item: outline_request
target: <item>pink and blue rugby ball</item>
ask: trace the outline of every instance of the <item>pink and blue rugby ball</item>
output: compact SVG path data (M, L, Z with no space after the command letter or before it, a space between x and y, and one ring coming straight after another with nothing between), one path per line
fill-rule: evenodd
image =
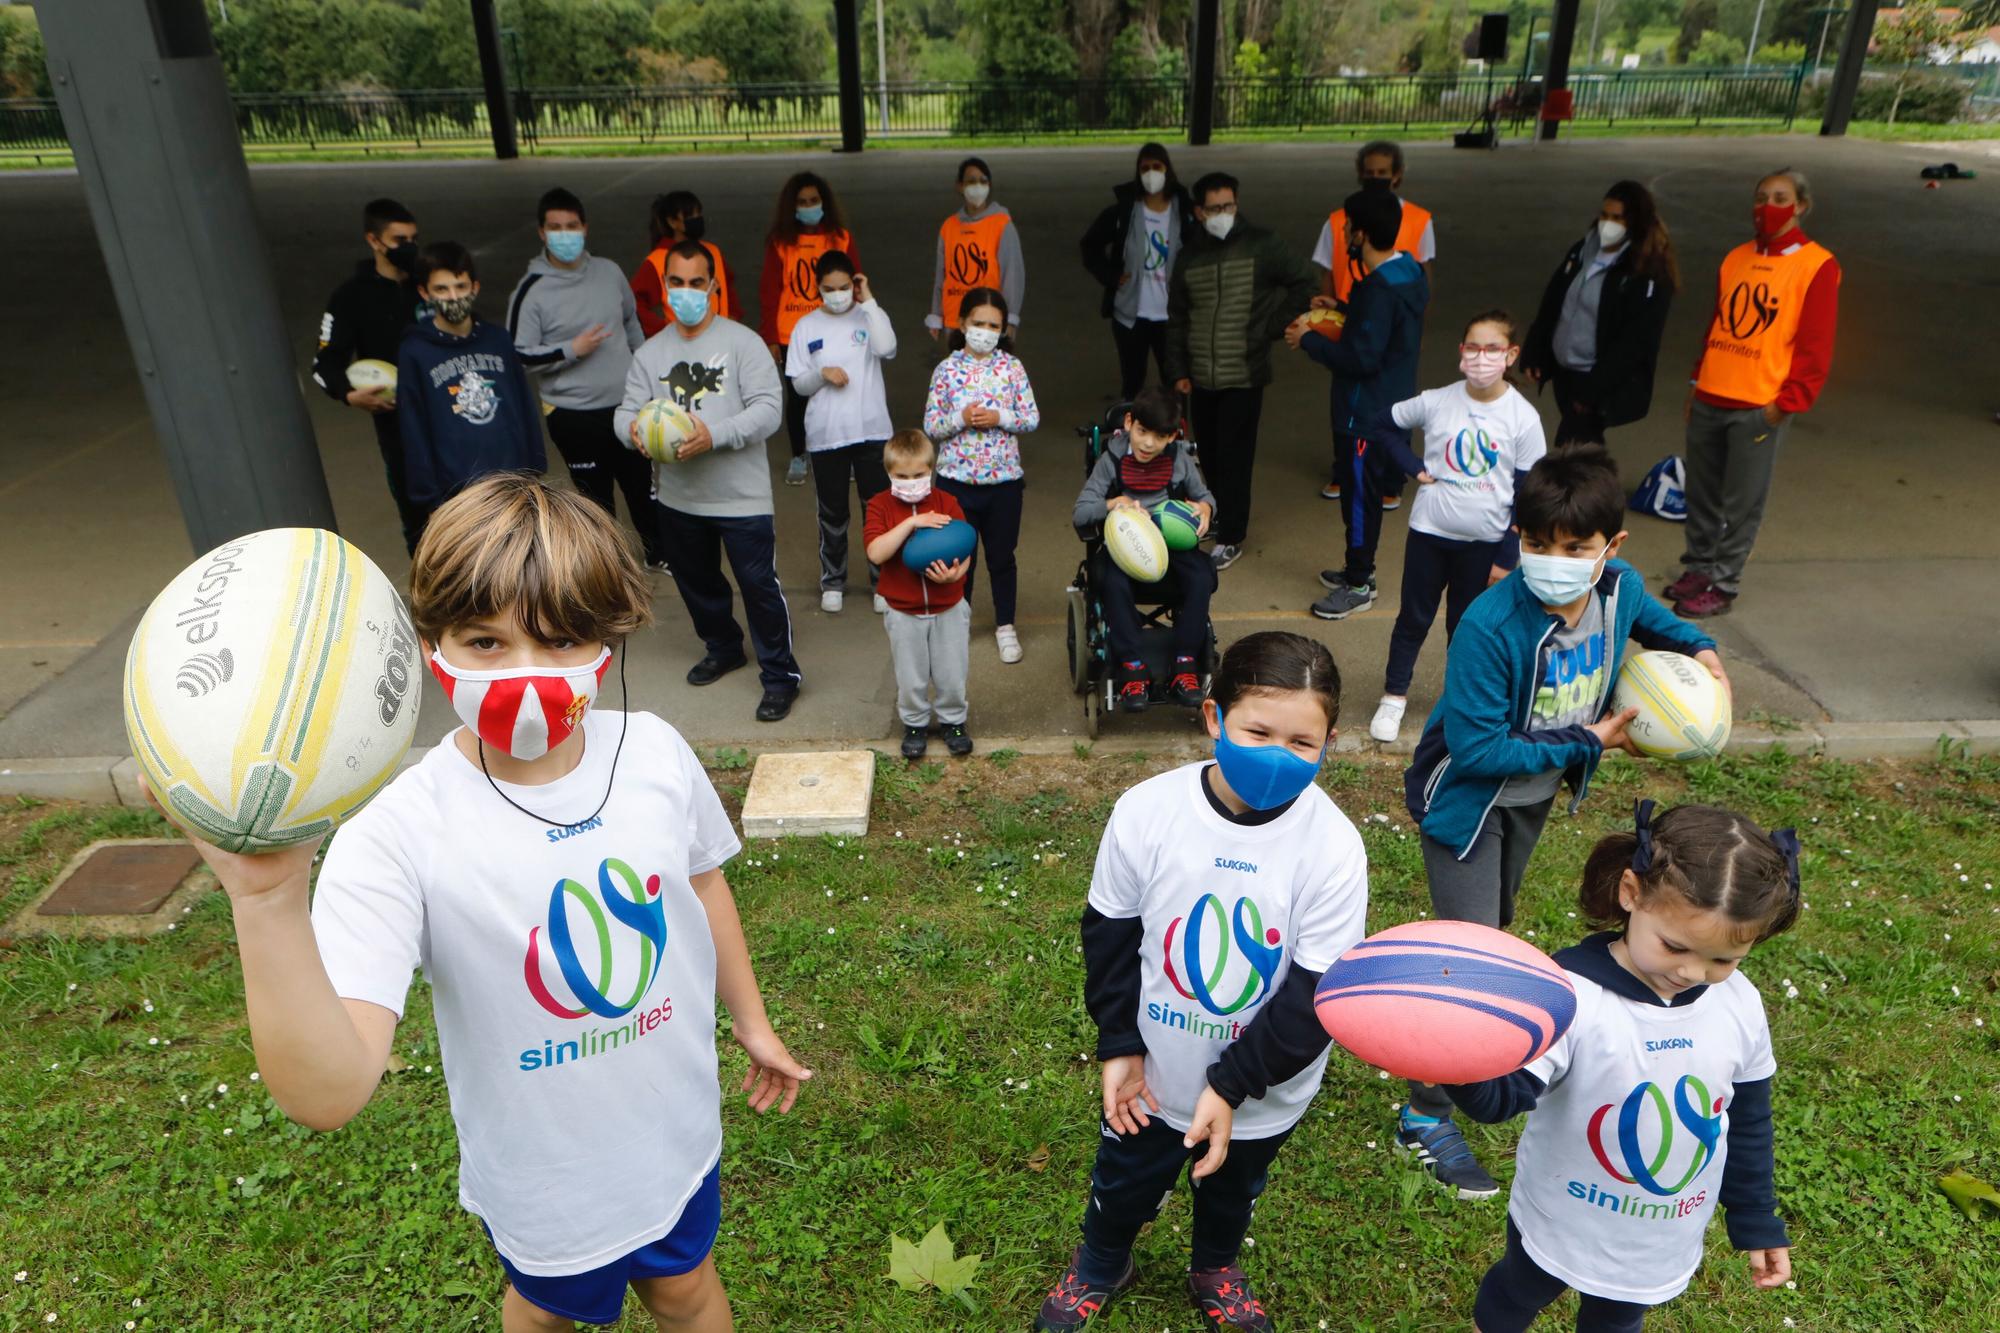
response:
M1512 1073L1543 1055L1571 1024L1577 1007L1573 987L1559 966L1537 948L1502 931L1469 922L1423 921L1391 927L1358 943L1327 968L1315 992L1315 1010L1328 1035L1360 1060L1402 1078L1433 1083L1471 1083Z
M976 544L976 533L969 523L953 519L941 527L916 529L906 540L900 554L907 567L921 575L934 560L950 564L970 556Z

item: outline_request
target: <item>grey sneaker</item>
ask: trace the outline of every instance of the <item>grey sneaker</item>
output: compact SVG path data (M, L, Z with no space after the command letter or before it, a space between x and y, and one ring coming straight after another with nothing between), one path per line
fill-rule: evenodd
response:
M801 486L805 484L808 478L808 462L806 457L802 455L791 458L785 477L786 484L794 486Z
M1461 1132L1452 1119L1446 1118L1427 1125L1411 1125L1399 1120L1396 1143L1399 1151L1414 1156L1440 1185L1461 1200L1489 1199L1499 1192L1499 1185L1480 1165Z
M1311 606L1312 615L1325 620L1339 620L1372 607L1376 600L1376 589L1373 583L1356 587L1343 581Z
M1212 548L1211 557L1214 567L1219 572L1226 569L1242 557L1243 551L1240 545L1217 544Z

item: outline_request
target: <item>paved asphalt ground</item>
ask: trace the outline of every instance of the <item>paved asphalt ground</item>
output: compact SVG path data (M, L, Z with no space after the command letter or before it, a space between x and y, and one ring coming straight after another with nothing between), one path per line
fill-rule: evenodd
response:
M1693 360L1721 255L1748 234L1749 194L1760 171L1791 162L1810 172L1819 203L1807 229L1837 253L1845 270L1838 355L1820 406L1794 425L1741 604L1715 627L1736 680L1739 721L1925 724L2000 718L2000 433L1992 324L2000 288L2000 159L1994 148L1741 137L1592 140L1480 154L1412 144L1406 193L1436 212L1440 253L1421 383L1448 382L1461 320L1495 303L1529 315L1547 276L1613 179L1637 175L1658 191L1678 242L1687 289L1673 310L1652 418L1614 433L1613 446L1630 481L1680 444L1681 370ZM191 552L155 440L77 178L69 173L0 174L1 289L17 345L0 382L0 761L125 754L116 683L135 616ZM923 329L936 225L950 206L954 151L725 157L258 167L251 177L341 528L400 583L408 571L368 424L305 381L321 302L359 256L359 203L386 192L413 207L427 236L472 244L486 276L480 309L494 319L535 246L533 202L543 187L561 182L588 202L594 250L629 266L642 254L647 199L672 186L696 188L745 292L755 293L761 236L779 180L810 163L841 188L868 272L896 323L905 349L888 374L894 418L917 421L933 355ZM1043 429L1025 442L1030 495L1021 556L1023 664L999 665L985 590L975 600L972 688L974 735L1059 739L1082 731L1082 713L1065 680L1063 591L1080 551L1066 519L1082 472L1072 426L1100 414L1116 387L1114 351L1074 243L1132 161L1126 149L997 149L986 155L1022 231L1030 274L1022 347L1043 411ZM1276 626L1316 633L1332 646L1345 676L1344 731L1361 735L1379 689L1406 530L1401 514L1385 518L1378 608L1335 626L1309 618L1317 569L1339 562L1340 520L1318 493L1329 455L1325 374L1280 346L1265 409L1248 556L1224 575L1214 608L1222 638ZM753 670L698 693L680 679L699 651L670 580L659 580L659 625L631 644L630 694L700 742L870 741L891 734L893 683L884 635L862 596L837 618L818 612L812 491L778 485L779 566L793 609L806 690L788 722L757 725ZM1257 144L1180 151L1182 179L1223 167L1244 178L1244 213L1306 252L1327 212L1351 187L1351 150L1343 145ZM1628 553L1650 576L1670 572L1681 547L1674 526L1634 515ZM1444 661L1441 626L1420 662L1407 738L1436 696ZM1106 724L1110 734L1185 739L1187 717L1162 711ZM1921 190L1917 167L1947 158L1985 167L1980 180ZM432 684L417 743L434 742L453 716Z

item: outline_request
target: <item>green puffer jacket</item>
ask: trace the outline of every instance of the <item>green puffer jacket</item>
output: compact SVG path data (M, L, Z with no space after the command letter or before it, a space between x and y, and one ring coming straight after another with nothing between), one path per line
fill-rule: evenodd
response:
M1268 230L1239 221L1225 241L1217 241L1203 229L1192 229L1175 265L1169 287L1169 313L1164 362L1167 383L1188 377L1199 389L1221 389L1260 386L1271 381L1270 344L1281 336L1288 323L1306 310L1318 284L1316 272Z

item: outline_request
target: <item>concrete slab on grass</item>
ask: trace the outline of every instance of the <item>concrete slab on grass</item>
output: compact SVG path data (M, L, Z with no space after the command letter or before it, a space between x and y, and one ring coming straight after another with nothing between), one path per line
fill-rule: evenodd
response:
M18 911L4 929L8 936L50 935L68 937L143 937L161 933L180 920L198 897L219 887L190 845L182 839L110 839L93 842L75 854L51 885Z
M772 838L793 835L843 834L859 836L867 833L876 758L872 750L762 754L756 761L742 808L741 826L744 836Z

